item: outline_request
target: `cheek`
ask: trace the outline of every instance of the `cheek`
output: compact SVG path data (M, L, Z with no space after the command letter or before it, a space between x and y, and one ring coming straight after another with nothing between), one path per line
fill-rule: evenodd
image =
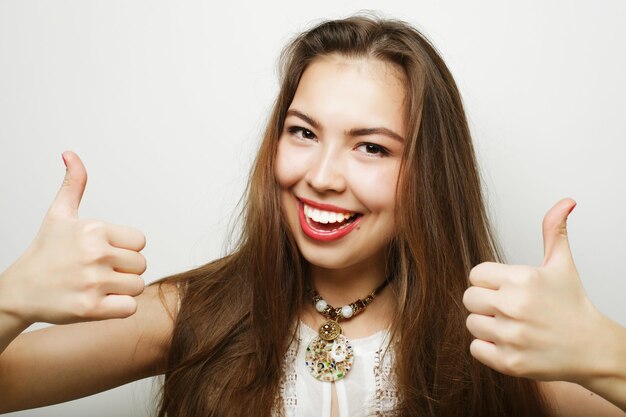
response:
M396 188L398 180L399 167L394 164L383 169L371 170L372 169L361 170L352 177L356 179L352 185L353 191L358 199L372 212L393 212L396 198Z
M290 148L282 138L278 144L277 153L275 163L275 169L274 174L280 186L284 189L289 188L297 182L301 176L302 165L298 163L298 157L291 146Z

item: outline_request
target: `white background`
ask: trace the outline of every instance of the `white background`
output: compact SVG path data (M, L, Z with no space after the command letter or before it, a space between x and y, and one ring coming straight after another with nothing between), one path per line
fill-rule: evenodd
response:
M570 243L585 286L594 304L607 315L626 326L626 278L624 270L626 223L624 219L626 166L626 77L626 3L620 0L594 2L406 1L373 2L295 1L232 3L189 1L46 1L0 0L0 267L2 271L28 247L65 174L60 152L73 149L85 162L90 177L79 215L132 226L146 233L147 282L208 262L223 253L228 228L277 89L276 62L280 49L295 34L326 18L340 18L363 9L377 10L381 15L406 20L420 28L442 53L460 87L472 129L486 187L490 212L510 263L539 264L542 259L541 221L546 211L562 197L573 197L579 204L569 218ZM144 380L78 401L9 415L14 416L147 416L155 403L150 390L153 380Z

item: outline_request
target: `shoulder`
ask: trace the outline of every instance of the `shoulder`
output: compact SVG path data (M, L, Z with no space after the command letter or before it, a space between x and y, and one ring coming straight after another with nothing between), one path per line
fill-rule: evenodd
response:
M186 282L180 281L159 280L154 282L146 287L146 291L153 301L156 301L157 295L162 307L174 323L175 321L181 306L181 300L186 287Z
M142 363L148 369L150 376L164 372L166 365L179 306L179 291L177 286L168 282L157 283L146 285L143 293L136 297L137 303L137 310L135 314L123 320L110 320L102 323L104 333L116 332L125 340L127 346L134 346L127 352L132 352L132 362Z
M551 405L552 409L552 415L556 417L587 417L591 416L600 417L624 417L626 414L614 405L598 395L577 384L563 381L552 381L548 382L539 382L539 387Z

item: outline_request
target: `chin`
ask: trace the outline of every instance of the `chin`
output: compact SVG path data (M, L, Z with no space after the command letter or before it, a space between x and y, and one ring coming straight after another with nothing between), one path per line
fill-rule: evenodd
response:
M356 257L354 253L347 253L344 251L328 248L323 249L317 248L311 248L298 244L300 252L305 260L310 264L320 268L331 270L339 270L353 267L363 263L371 263L372 259L377 256L374 254L368 255L360 254Z
M308 257L303 254L304 259L311 265L315 266L319 268L331 270L338 270L347 268L352 266L355 264L352 262L348 262L347 260L335 259L330 259L326 257L322 258L316 257Z

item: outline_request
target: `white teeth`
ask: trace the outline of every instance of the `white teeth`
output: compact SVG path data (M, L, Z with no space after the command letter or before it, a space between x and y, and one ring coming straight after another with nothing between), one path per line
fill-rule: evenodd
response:
M325 224L341 222L350 218L356 214L350 212L346 213L340 213L313 208L305 204L304 205L304 212L305 216L310 218L316 222Z

